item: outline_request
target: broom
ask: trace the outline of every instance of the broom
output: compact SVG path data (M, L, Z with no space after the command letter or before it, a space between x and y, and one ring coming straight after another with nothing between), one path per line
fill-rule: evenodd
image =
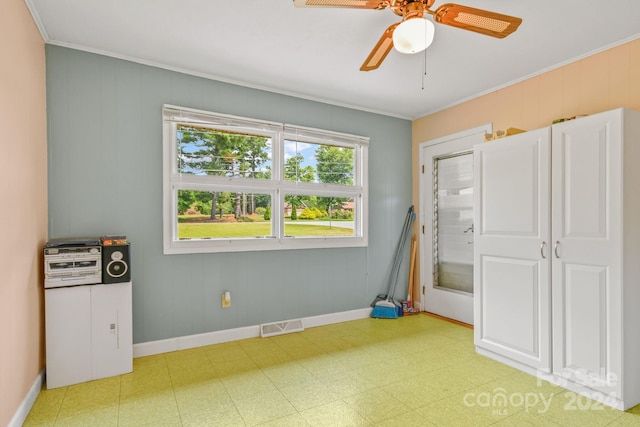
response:
M414 207L411 205L405 219L396 254L395 255L390 276L389 289L386 299L376 301L370 316L376 318L386 318L395 319L399 317L398 306L393 297L395 291L405 245L416 216L414 212ZM402 313L401 308L399 313Z
M416 314L420 312L415 306L414 299L414 278L416 258L416 254L417 242L415 234L412 238L410 254L410 264L409 277L408 292L406 308L404 311L403 315L411 315Z

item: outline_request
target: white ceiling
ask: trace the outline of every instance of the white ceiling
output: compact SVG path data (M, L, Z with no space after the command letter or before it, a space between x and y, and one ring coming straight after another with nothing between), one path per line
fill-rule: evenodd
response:
M392 50L378 71L362 72L358 69L385 29L400 18L389 10L372 10L325 8L295 8L291 0L25 0L46 42L95 52L239 84L408 119L420 117L606 48L640 37L640 0L455 0L461 4L520 17L524 21L515 33L503 40L437 24L434 42L423 54L405 55ZM436 1L435 7L447 1ZM426 60L426 76L422 71Z

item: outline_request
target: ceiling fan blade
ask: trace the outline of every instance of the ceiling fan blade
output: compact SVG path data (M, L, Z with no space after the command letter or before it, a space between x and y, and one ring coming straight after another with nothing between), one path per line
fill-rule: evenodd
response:
M386 2L383 0L293 0L294 6L297 7L332 7L349 8L372 9L382 9L386 8Z
M437 8L433 14L436 22L498 38L503 38L514 32L522 22L521 18L506 15L456 4L445 4Z
M393 46L393 41L392 37L394 29L401 23L395 23L386 29L380 39L360 68L361 71L370 71L378 68L386 57Z

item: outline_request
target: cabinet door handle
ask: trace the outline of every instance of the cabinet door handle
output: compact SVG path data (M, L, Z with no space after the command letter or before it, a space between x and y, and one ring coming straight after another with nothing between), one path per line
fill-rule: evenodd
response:
M560 242L558 241L556 241L554 245L554 251L556 258L560 258L558 254L558 249Z
M541 243L540 252L542 259L546 259L545 252L544 254L544 249L546 245L546 242L544 241Z

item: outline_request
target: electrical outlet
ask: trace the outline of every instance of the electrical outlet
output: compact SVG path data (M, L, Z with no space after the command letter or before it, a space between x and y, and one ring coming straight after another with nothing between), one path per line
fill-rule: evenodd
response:
M231 305L231 299L230 292L227 291L222 294L222 308L229 308Z

